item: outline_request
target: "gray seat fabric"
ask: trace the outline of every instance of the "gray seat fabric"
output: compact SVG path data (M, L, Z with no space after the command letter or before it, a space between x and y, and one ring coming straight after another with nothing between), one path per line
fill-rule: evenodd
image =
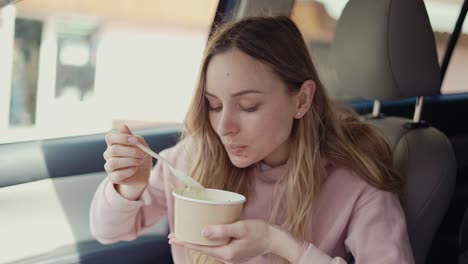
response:
M340 89L344 96L350 96L354 98L363 98L385 100L396 100L416 96L438 95L440 90L440 71L437 59L435 41L423 1L419 0L351 0L346 5L337 24L334 43L332 49Z
M417 128L411 129L404 126L412 120L395 117L386 117L384 118L367 120L372 124L379 128L384 134L392 149L395 163L404 178L404 186L401 198L403 208L407 219L408 231L414 254L417 263L424 263L431 245L432 240L445 214L454 191L456 171L454 154L450 143L446 136L438 130L432 127Z
M344 96L377 100L398 100L416 96L426 96L439 94L440 89L440 73L433 34L423 2L419 0L349 0L337 24L333 53L339 89ZM386 117L381 115L366 120L382 132L393 152L394 161L403 178L404 184L401 199L406 216L409 236L416 263L424 263L435 234L445 214L454 191L456 171L454 152L448 139L442 132L422 122L414 122L410 119L398 117Z

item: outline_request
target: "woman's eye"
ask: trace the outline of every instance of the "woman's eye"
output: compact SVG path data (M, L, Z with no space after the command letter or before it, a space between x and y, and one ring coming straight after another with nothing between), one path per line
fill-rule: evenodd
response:
M255 107L241 107L242 110L246 112L254 112L258 110L258 106L253 106Z
M222 110L222 107L216 107L208 106L208 111L211 111L218 112Z

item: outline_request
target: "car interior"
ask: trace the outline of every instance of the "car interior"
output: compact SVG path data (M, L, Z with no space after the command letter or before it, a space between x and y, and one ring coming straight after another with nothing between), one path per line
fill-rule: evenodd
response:
M409 235L416 263L424 263L433 238L445 214L454 191L456 172L456 164L454 152L446 135L422 120L419 115L409 118L386 115L380 113L379 105L382 100L399 100L407 98L416 98L415 115L417 115L423 106L423 97L437 95L440 89L440 73L433 33L423 3L419 1L393 1L390 6L384 1L350 1L343 11L336 30L335 62L338 77L343 86L339 90L345 91L348 95L375 100L372 114L366 117L368 122L377 127L385 136L394 156L394 160L404 180L404 185L401 200L406 216ZM358 28L360 29L360 35L348 33ZM359 67L351 67L356 61L360 61ZM354 46L353 52L349 52L348 45Z
M406 216L410 240L416 263L468 263L468 122L464 121L468 112L468 83L459 83L467 92L442 93L441 88L459 39L468 9L468 1L457 1L459 7L447 46L440 56L428 11L429 1L417 0L345 0L333 34L333 43L325 48L330 56L328 61L333 68L334 81L326 82L331 95L341 102L345 102L367 122L376 127L384 136L393 152L394 161L404 180L401 200ZM167 221L163 221L135 241L125 241L109 245L102 245L93 238L89 229L89 207L97 186L105 176L103 153L107 147L104 137L106 130L101 133L0 143L0 263L172 263L171 251L167 241ZM218 0L210 30L227 21L258 15L291 14L298 1ZM154 151L159 152L176 144L184 127L180 122L149 127L134 128L133 132L142 136ZM322 43L310 43L311 52L314 59L314 49L324 48ZM1 8L19 3L6 1ZM193 66L195 72L198 66Z

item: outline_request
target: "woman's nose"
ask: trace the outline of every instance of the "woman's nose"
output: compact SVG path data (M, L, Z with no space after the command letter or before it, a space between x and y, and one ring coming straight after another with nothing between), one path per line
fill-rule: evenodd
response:
M219 136L224 136L232 134L235 134L239 132L239 126L235 116L230 112L230 111L226 110L221 112L220 118L218 124L218 128L217 128Z

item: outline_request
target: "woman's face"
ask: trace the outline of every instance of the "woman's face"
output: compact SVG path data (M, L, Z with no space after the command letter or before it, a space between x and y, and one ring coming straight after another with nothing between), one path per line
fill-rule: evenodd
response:
M206 78L206 98L209 104L209 118L212 127L220 138L228 154L231 161L236 167L243 168L262 160L270 166L276 166L285 163L289 154L289 141L296 108L295 96L287 93L286 85L265 65L242 52L236 49L231 50L214 56L208 66Z

